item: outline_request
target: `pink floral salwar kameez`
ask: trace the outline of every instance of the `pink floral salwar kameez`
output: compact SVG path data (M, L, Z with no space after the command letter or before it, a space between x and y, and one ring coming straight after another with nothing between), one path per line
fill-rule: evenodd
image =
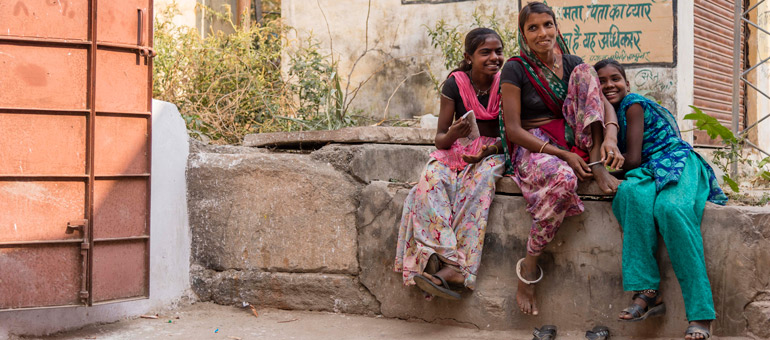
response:
M405 202L402 214L394 269L403 274L404 285L414 285L414 276L423 273L428 260L432 254L437 254L443 262L455 263L459 266L465 279L465 287L474 290L476 278L480 263L489 210L495 191L495 183L503 174L505 161L502 154L489 156L478 163L456 169L434 158L429 161L416 186L412 188ZM497 139L482 136L486 145L493 144Z

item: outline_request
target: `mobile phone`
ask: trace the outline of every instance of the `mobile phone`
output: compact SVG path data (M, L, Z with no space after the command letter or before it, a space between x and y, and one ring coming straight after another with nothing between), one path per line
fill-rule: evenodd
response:
M475 112L472 110L468 111L467 111L464 115L460 117L460 119L464 119L471 114L472 114Z

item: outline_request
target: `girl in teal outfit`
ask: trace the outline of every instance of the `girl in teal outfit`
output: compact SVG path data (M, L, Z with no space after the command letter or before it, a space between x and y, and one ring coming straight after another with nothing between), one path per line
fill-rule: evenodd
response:
M618 315L621 321L638 321L665 313L665 305L659 292L660 275L655 255L658 245L658 232L662 235L683 294L689 326L685 334L685 340L710 338L709 326L715 315L711 289L706 270L700 226L706 201L724 205L727 199L718 184L711 168L681 137L674 116L659 104L640 95L628 92L629 86L623 67L616 60L608 59L595 64L604 96L615 106L619 123L618 145L625 158L622 168L627 179L620 185L613 201L613 212L623 228L623 290L635 292L632 304Z

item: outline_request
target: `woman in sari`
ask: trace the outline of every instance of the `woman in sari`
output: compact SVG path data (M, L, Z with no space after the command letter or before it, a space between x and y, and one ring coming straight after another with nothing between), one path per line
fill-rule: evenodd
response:
M623 290L635 292L632 304L618 315L621 321L638 321L665 313L665 306L659 291L660 275L655 255L658 245L658 232L662 236L683 295L689 325L685 333L686 340L705 339L710 337L709 325L716 315L709 281L706 270L700 226L706 201L724 205L727 199L718 184L711 167L682 139L675 119L669 111L655 102L640 95L628 92L629 86L623 67L614 60L602 60L595 65L604 95L616 107L619 126L619 147L627 159L622 168L625 172L626 179L619 187L612 206L615 215L623 229Z
M457 70L453 71L443 85L435 144L438 150L433 153L416 186L412 188L405 202L400 226L394 270L402 273L404 285L418 285L431 298L435 296L458 300L461 296L452 289L459 287L474 289L480 262L489 209L495 190L495 184L504 171L504 161L497 120L499 109L499 71L504 61L502 39L494 30L478 27L466 34L464 59ZM463 116L473 110L473 115Z
M565 217L583 213L584 207L576 192L578 180L595 179L601 190L608 194L615 191L619 182L606 170L605 165L618 169L624 162L616 144L617 124L613 107L602 97L595 71L578 57L570 55L559 32L553 11L542 2L531 2L522 8L519 15L519 34L520 56L511 58L504 66L501 75L502 108L504 113L500 117L501 134L504 139L507 173L519 186L527 203L527 209L533 218L528 239L526 256L518 261L516 270L519 278L516 300L521 311L526 314L538 315L534 284L542 279L544 274L537 261L547 245L554 237Z

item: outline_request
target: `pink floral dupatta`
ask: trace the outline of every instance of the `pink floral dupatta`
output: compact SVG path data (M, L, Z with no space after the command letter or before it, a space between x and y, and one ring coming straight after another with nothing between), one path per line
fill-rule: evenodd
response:
M477 120L490 120L495 119L499 116L500 95L499 90L500 78L500 74L495 74L492 85L489 90L489 100L486 109L479 101L470 79L466 73L462 71L455 71L449 77L454 77L458 87L461 98L467 111L473 110ZM495 142L499 139L485 136L481 136L465 147L456 140L449 150L435 150L430 156L455 171L463 170L468 164L462 159L462 155L474 155L478 154L482 146L497 143Z

